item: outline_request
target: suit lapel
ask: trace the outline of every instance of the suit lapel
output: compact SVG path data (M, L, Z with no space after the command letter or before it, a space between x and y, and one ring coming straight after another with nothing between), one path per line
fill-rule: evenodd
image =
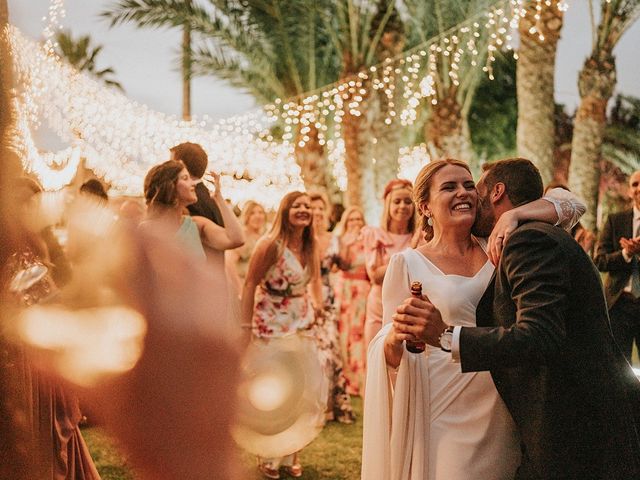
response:
M476 309L476 325L480 327L487 326L491 326L495 325L493 310L496 276L497 268L496 268L483 295L480 300Z
M622 235L620 236L624 236L627 238L631 238L634 236L633 227L633 210L628 211L622 218L623 221L622 226Z

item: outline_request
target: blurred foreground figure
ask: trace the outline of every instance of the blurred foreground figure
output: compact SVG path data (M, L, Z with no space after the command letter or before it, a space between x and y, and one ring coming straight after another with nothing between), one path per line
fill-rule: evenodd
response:
M235 448L230 435L236 401L237 352L215 321L216 313L224 309L226 294L211 288L219 280L204 264L183 251L163 228L139 230L115 221L111 212L103 205L79 198L68 213L69 246L75 260L72 281L54 297L54 283L44 282L47 270L44 263L20 266L21 276L9 275L2 312L2 402L0 478L38 480L50 478L99 478L88 463L84 476L51 476L38 470L48 466L48 447L30 442L28 421L20 407L23 396L13 387L27 384L7 351L25 352L25 362L62 389L67 396L73 385L87 407L123 448L139 479L224 479L247 478L236 471L237 463L233 460ZM10 242L1 246L4 257L7 244L22 249L32 248L30 231L15 229ZM72 433L78 433L76 455L83 447L75 418L69 415ZM32 305L28 308L13 306L5 298L18 293L22 303ZM44 199L25 218L38 219ZM15 223L16 216L1 219L3 224ZM12 198L14 193L10 188L2 191ZM45 458L41 465L34 462L39 457Z
M156 480L185 478L195 480L248 478L236 471L235 446L229 433L235 414L238 353L222 329L217 331L215 317L226 301L226 294L209 288L215 280L206 266L182 252L178 246L166 241L169 235L144 231L131 238L129 258L133 267L119 279L119 289L126 301L147 319L147 329L142 356L131 371L101 383L88 391L94 409L102 414L105 426L114 434L143 479Z
M35 368L25 346L18 342L5 342L3 337L2 360L1 366L13 380L5 398L11 407L11 416L20 423L27 434L25 444L32 462L32 472L38 479L67 480L91 480L100 478L78 426L82 416L79 408L77 396L56 377ZM27 205L31 204L39 188L36 183L25 178L15 180L13 196L6 201L12 202L12 211L16 213L14 220L22 240L5 265L2 272L2 294L8 307L15 309L15 313L35 309L37 304L53 301L60 294L54 280L50 253L46 239L42 233L47 231L31 219ZM35 231L28 230L27 219L36 224ZM4 331L11 333L11 327Z

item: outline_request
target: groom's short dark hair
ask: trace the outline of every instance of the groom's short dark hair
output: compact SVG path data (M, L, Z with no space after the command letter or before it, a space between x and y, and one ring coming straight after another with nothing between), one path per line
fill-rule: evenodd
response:
M541 198L543 194L543 184L541 176L538 170L531 161L523 158L511 158L489 163L485 163L482 168L485 173L484 183L490 191L497 183L504 183L506 192L511 202L515 207Z

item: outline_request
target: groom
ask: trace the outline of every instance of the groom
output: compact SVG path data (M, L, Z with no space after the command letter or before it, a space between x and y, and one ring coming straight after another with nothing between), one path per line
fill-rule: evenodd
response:
M443 322L439 312L428 302L416 299L410 301L425 322L421 334L429 344L445 348L451 343L452 359L460 362L462 372L490 371L496 386L517 425L521 437L523 452L522 462L516 475L516 479L621 479L640 478L640 442L635 417L639 412L640 385L612 337L601 282L596 268L580 246L563 229L539 222L528 222L515 229L504 243L502 256L492 280L477 308L477 327L456 327L453 331ZM540 174L529 160L515 158L488 164L477 186L479 202L475 230L476 235L488 236L498 218L509 209L542 197L543 189Z

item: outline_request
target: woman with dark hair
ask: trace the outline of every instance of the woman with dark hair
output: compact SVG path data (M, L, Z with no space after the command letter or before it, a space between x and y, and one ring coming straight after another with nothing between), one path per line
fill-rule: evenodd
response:
M232 290L228 287L225 273L224 254L225 250L241 246L244 242L244 234L239 222L222 197L220 186L220 176L212 172L215 188L214 197L220 209L225 226L221 227L210 220L199 216L189 216L186 207L197 200L194 181L181 161L170 160L152 168L146 175L144 183L144 194L147 207L147 219L140 224L140 228L163 226L166 231L175 232L176 239L184 246L185 250L205 261L215 274L216 282L214 287L217 292L227 292L228 303L226 312L219 312L219 318L224 319L221 326L227 330L230 336L239 337L241 333L238 322L239 313L233 308L238 299L233 299ZM208 255L205 254L204 246L208 247Z
M279 338L310 330L314 327L316 314L322 311L323 306L318 249L314 232L310 196L302 192L289 192L282 200L270 232L259 240L249 264L242 297L242 313L244 323L250 323L255 337L262 339ZM292 477L302 476L302 468L296 452L281 458L259 458L259 469L266 478L280 478L279 468L283 467Z
M244 235L241 227L234 214L226 205L220 191L220 176L212 172L216 188L213 196L220 200L222 216L228 224L224 228L203 217L185 215L185 210L187 206L197 201L195 190L195 183L191 178L183 163L179 161L170 160L152 168L147 174L144 181L144 196L148 208L147 220L140 225L144 226L150 222L161 221L166 225L174 226L176 230L176 237L195 255L205 257L203 245L206 245L220 252L222 263L224 250L241 246L244 242Z

